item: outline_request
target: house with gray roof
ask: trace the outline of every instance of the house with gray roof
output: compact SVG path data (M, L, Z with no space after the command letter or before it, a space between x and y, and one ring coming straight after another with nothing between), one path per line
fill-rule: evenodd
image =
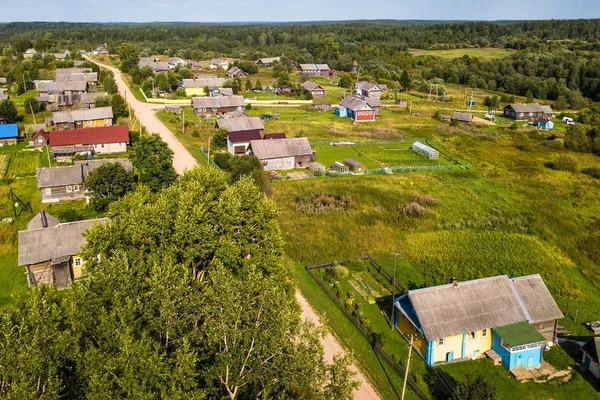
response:
M256 61L256 65L260 68L269 67L271 67L274 62L279 62L281 58L282 57L267 57L265 58L260 58Z
M25 266L28 284L30 288L37 287L42 284L50 285L60 290L68 287L70 282L80 278L85 263L80 254L81 249L86 242L85 237L86 232L96 224L109 224L109 219L105 218L63 223L43 210L42 211L29 222L27 230L18 232L18 264Z
M106 92L92 92L88 93L84 93L79 97L79 101L78 101L80 108L94 108L95 106L94 104L96 99L109 96L110 95Z
M309 143L307 138L283 138L279 139L255 140L250 141L251 152L262 162L264 169L268 171L279 170L286 170L298 168L306 168L312 163L316 161L316 156Z
M317 77L319 76L324 77L328 77L330 74L330 67L326 64L300 64L298 67L298 71L299 75L305 75Z
M157 58L149 57L151 58L140 58L140 61L138 63L138 68L142 69L145 67L150 67L155 74L157 73L168 72L170 68L169 64L166 62L162 62Z
M209 67L211 70L218 69L228 70L230 64L227 60L219 58L215 59L213 59L209 61Z
M225 82L225 78L220 78L212 76L198 76L192 79L183 79L181 86L186 91L186 96L197 96L217 94L218 96L218 89L223 86ZM204 93L204 88L208 88L211 93Z
M473 119L473 115L469 113L458 112L454 112L452 117L451 120L455 120L461 122L467 123L471 123Z
M374 107L369 104L369 100L372 102L379 99L374 98L368 100L358 96L345 96L336 108L336 114L340 117L347 117L356 122L360 122L375 121L375 117L377 113ZM381 104L379 101L379 107Z
M173 69L177 67L178 66L183 66L183 67L187 66L187 65L186 61L181 58L177 57L172 57L168 59L167 62L169 69Z
M545 117L553 118L553 112L550 106L545 105L543 106L537 103L515 103L509 104L504 108L503 116L510 119L517 120L534 120Z
M69 72L72 70L70 69L59 70L56 71L56 77L55 82L68 82L83 81L93 85L97 84L98 78L98 72Z
M215 128L220 129L224 129L228 131L227 140L227 151L233 155L250 154L250 142L253 140L262 140L262 136L264 132L264 123L259 117L245 117L241 117L224 119L217 120Z
M367 81L362 81L354 84L354 91L356 95L362 96L368 98L381 98L382 94L383 94L384 90L387 90L387 86L375 84ZM382 87L382 86L386 88L384 89Z
M104 107L54 112L52 118L53 123L58 130L67 129L72 129L98 127L108 126L112 126L113 112L112 107L108 106L109 107Z
M234 95L230 96L202 97L193 97L191 101L194 114L197 116L209 116L213 115L220 116L225 116L230 113L244 108L245 104L243 96Z
M322 98L326 96L326 91L322 86L315 82L310 81L306 81L302 84L302 88L303 87L305 92L307 92L311 94L313 98Z
M238 67L237 66L233 66L228 70L227 75L230 78L239 77L237 78L244 79L248 77L248 73L247 73Z

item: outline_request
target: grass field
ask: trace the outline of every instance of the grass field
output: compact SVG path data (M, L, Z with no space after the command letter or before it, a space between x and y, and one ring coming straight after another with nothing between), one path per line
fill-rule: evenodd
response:
M462 49L440 50L420 50L416 49L409 52L415 57L432 56L443 58L450 59L460 58L466 55L473 57L484 59L498 59L503 58L515 53L516 51L512 49L496 48L466 48Z

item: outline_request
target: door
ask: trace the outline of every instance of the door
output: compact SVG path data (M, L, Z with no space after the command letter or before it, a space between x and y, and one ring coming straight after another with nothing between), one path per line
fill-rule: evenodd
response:
M527 368L527 369L531 369L534 368L534 359L532 356L528 357Z
M516 360L516 364L515 368L523 368L523 362L522 355L518 355Z
M454 361L453 360L454 356L454 352L453 351L451 352L446 353L446 362Z

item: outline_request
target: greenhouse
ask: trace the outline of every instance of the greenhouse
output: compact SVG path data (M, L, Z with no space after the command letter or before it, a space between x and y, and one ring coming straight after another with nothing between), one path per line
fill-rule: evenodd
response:
M417 153L421 154L425 156L429 159L438 159L439 157L439 152L433 148L417 141L418 142L414 142L412 146L412 150Z

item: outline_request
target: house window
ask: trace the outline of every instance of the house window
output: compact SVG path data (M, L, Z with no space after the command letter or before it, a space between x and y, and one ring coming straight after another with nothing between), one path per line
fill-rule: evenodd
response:
M104 122L107 123L108 123L109 120L108 119L104 119Z
M67 193L71 193L73 189L71 185L67 185L66 187L66 191Z
M118 143L119 147L122 147L122 142L120 142Z
M73 259L75 267L76 266L81 266L82 264L82 259L78 257Z
M482 338L486 338L488 335L488 331L487 329L483 329L481 335Z
M469 335L469 336L471 340L475 340L476 338L476 332L472 331L474 332L470 332Z
M51 195L52 193L52 189L50 188L45 188L44 191L46 195Z
M91 125L93 123L91 122L93 121L89 120L87 121L88 125Z
M446 339L442 338L438 340L438 346L444 346L444 340Z
M73 185L73 191L80 191L80 185Z

